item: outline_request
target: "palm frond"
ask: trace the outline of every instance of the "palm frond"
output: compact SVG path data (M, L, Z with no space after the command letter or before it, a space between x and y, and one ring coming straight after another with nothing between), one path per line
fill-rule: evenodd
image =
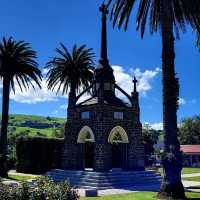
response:
M52 90L56 90L57 93L61 91L63 93L61 94L66 94L69 88L78 92L78 91L81 85L83 88L88 87L92 80L93 76L93 71L94 61L93 63L94 54L91 48L86 48L86 45L81 45L83 46L78 47L74 44L71 54L67 49L64 44L60 43L60 48L56 48L56 50L57 56L55 57L46 64L46 68L50 69L49 70L47 74L47 77L48 89Z
M17 82L22 92L23 88L28 89L30 84L34 89L34 83L33 85L32 81L37 85L40 87L41 78L42 78L41 72L38 67L38 63L36 61L36 57L37 59L36 53L30 46L30 44L23 41L19 41L19 42L16 41L11 37L7 39L5 38L4 37L0 43L0 77L3 78L7 77L10 81L11 87L15 93L15 83Z
M161 5L162 0L137 0L139 1L133 0L108 0L108 3L111 4L111 18L113 22L113 26L117 25L119 29L123 26L126 31L129 22L131 14L135 4L139 5L138 6L137 16L136 20L137 24L137 29L140 30L142 38L144 34L147 23L150 28L150 33L157 32L158 28L160 28L161 18L162 14ZM195 30L197 30L200 34L200 0L169 0L169 2L173 19L174 29L176 33L177 37L179 37L179 32L186 32L186 26L189 25Z

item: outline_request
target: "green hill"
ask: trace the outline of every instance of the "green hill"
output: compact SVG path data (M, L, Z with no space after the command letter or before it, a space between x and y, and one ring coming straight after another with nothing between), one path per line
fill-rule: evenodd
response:
M30 115L26 115L12 114L9 116L8 137L8 156L9 164L10 162L12 167L16 161L16 138L20 136L26 136L30 137L39 136L51 138L60 138L64 137L64 127L65 119L61 118L47 117L38 116ZM1 115L0 117L0 126L1 124Z
M57 118L46 116L48 117L29 115L11 114L9 117L9 122L8 133L9 137L26 136L35 136L54 137L62 137L64 132L64 127L65 119L63 118Z

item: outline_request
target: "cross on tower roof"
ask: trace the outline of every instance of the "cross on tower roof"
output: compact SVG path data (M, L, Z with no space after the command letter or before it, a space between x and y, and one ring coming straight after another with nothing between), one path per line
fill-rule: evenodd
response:
M134 92L137 92L137 83L138 81L134 75L133 84L134 82Z

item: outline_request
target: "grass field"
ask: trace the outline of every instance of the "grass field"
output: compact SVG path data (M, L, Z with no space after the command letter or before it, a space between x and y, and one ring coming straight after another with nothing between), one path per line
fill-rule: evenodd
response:
M200 167L198 168L183 168L182 173L183 174L187 174L196 173L200 173Z
M154 192L134 192L136 193L131 193L123 195L115 195L99 197L89 197L81 198L81 200L154 200L156 199L156 195L158 195ZM187 197L190 199L200 199L200 193L186 193Z
M192 181L196 181L200 182L200 176L196 177L188 177L182 179L184 180ZM199 185L200 185L200 184L199 183Z
M22 133L27 131L29 132L28 136L32 137L39 136L43 136L51 138L51 137L55 137L54 132L54 128L36 129L38 128L21 127L16 127L16 131L13 133L19 135L21 132L21 135L23 135Z
M8 179L19 181L26 181L36 178L35 176L27 176L29 175L25 176L13 175L8 175Z
M24 181L28 181L33 179L37 179L38 177L39 176L31 175L20 175L8 174L8 178L3 178L3 180L8 181L12 180L15 181L20 181L18 182Z
M63 118L58 118L46 116L46 117L30 115L24 115L13 114L9 115L8 137L11 138L16 138L19 136L26 136L33 137L40 136L52 138L53 137L60 137L60 135L58 136L60 130L65 128L64 127L65 119ZM1 121L1 117L0 115L0 119Z
M196 173L200 173L200 168L183 168L182 173L183 174L189 174ZM159 171L162 175L163 173L162 168L159 168Z
M43 123L52 123L50 122L64 123L64 120L66 119L60 118L50 117L46 116L48 117L41 116L29 115L13 114L10 114L9 117L9 122L12 123L16 124L18 123L22 123L26 121L33 121ZM1 115L0 118L1 120Z

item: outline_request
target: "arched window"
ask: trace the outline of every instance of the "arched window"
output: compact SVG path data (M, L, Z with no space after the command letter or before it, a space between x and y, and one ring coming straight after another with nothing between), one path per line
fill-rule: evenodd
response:
M123 141L123 139L120 133L118 132L116 132L113 137L113 143L122 143Z
M118 126L117 126L113 128L110 133L108 139L108 143L129 143L128 137L126 132L122 127Z
M95 138L93 132L91 128L87 126L84 126L80 131L78 135L77 143L93 142L95 142Z

